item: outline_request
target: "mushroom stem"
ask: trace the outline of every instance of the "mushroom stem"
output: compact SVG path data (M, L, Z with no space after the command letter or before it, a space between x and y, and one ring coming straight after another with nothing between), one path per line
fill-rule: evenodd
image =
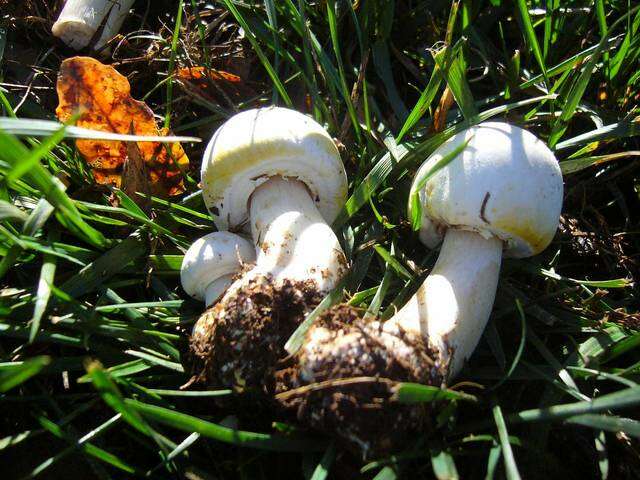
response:
M61 39L65 44L74 49L79 50L87 46L96 35L101 27L102 31L93 48L99 50L113 37L117 34L135 0L67 0L57 20L52 28L53 35Z
M270 274L277 285L286 279L294 282L312 280L321 294L333 289L345 271L345 258L335 233L322 217L304 184L300 181L278 177L272 177L256 189L250 198L249 213L251 231L257 251L256 265L253 274Z
M503 243L496 237L485 238L477 233L449 228L446 233L438 259L432 271L415 294L384 326L384 330L391 330L398 325L404 330L419 333L439 354L439 360L445 368L447 378L453 378L458 374L465 362L472 354L479 341L493 307L501 264Z
M439 386L458 373L467 357L471 355L480 337L490 313L495 295L502 255L502 242L494 236L486 239L478 233L448 229L434 269L407 304L385 323L358 318L357 312L346 305L324 312L307 334L307 340L300 352L298 371L293 374L284 369L279 377L279 391L294 392L279 398L283 407L296 411L299 418L313 427L335 433L347 442L360 448L365 455L387 448L398 441L403 441L424 422L424 406L393 403L393 389L382 383L359 384L332 386L335 380L353 378L387 378L398 382L407 381ZM327 386L301 395L301 387L312 384ZM372 410L368 405L378 405Z

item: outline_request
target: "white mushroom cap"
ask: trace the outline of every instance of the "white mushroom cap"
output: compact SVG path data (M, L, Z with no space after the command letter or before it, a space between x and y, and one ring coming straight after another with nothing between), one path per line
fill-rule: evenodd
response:
M197 300L206 301L208 306L214 302L227 288L233 275L241 269L243 263L254 262L256 255L255 248L249 241L238 235L228 232L221 231L208 234L195 241L186 252L181 268L181 283L186 293Z
M328 223L332 222L346 201L347 187L347 178L338 150L332 139L318 123L300 112L283 108L269 107L242 112L232 117L220 127L214 135L205 152L201 170L203 194L206 205L220 230L225 230L244 224L248 217L248 201L254 189L270 177L279 176L297 179L305 183L318 209Z
M496 122L488 122L470 128L457 134L437 149L421 167L415 177L412 192L416 188L419 180L437 162L468 140L468 144L460 154L428 180L418 196L423 207L420 240L432 249L442 240L442 235L448 227L477 232L485 238L496 237L504 242L504 255L519 258L535 255L545 249L551 241L557 228L562 204L563 186L561 171L554 155L542 141L527 131L512 125Z

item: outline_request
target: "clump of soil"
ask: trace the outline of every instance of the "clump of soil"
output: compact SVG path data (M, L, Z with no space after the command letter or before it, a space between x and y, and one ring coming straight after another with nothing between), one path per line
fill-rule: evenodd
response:
M440 386L443 380L441 367L434 362L437 353L430 349L419 336L397 328L383 331L381 322L367 322L359 318L358 312L349 306L339 306L324 313L308 333L305 345L302 349L295 365L277 372L277 402L286 409L295 412L299 421L314 428L336 436L348 446L356 448L366 457L395 449L399 443L406 440L411 432L423 429L430 420L427 408L423 405L399 404L394 395L397 382L415 382Z
M284 346L285 342L307 315L322 299L315 283L311 281L297 282L287 280L277 285L270 276L259 276L249 281L246 285L205 312L199 321L191 339L191 349L196 380L212 385L220 385L242 390L249 388L258 388L268 392L273 391L273 373L278 362L287 356Z

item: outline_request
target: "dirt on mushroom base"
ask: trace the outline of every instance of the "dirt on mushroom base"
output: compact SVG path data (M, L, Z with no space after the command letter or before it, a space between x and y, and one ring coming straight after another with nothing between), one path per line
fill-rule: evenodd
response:
M278 286L269 275L255 277L245 286L204 313L199 321L200 325L191 338L191 351L195 381L207 384L230 387L238 390L259 389L268 394L274 391L273 374L279 361L288 356L283 345L307 315L323 298L313 281L285 281Z
M356 309L343 305L328 310L321 315L307 335L307 346L314 335L314 329L325 329L330 333L322 335L322 339L312 351L304 347L293 365L276 373L276 402L281 408L297 417L298 421L313 428L338 437L346 445L366 457L392 451L408 438L409 433L427 428L431 421L431 411L423 404L401 404L395 398L397 382L415 382L441 386L445 373L434 362L437 353L428 347L420 337L401 330L381 335L380 323L363 321ZM350 336L347 351L335 348L336 340ZM310 361L309 356L315 354L319 357ZM308 363L314 363L310 370ZM392 344L399 348L389 348Z

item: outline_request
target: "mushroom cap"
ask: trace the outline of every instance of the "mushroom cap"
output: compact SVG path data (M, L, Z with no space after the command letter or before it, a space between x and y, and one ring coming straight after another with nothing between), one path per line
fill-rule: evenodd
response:
M469 142L460 154L431 177L418 193L422 207L421 241L431 249L438 245L446 228L455 228L477 232L486 238L494 236L504 241L504 256L521 258L537 254L549 245L557 229L563 198L563 182L559 165L553 153L542 141L529 132L513 125L497 122L486 122L458 133L442 145L425 161L416 174L411 191L417 189L421 180L437 162L465 143Z
M214 134L205 152L202 164L201 175L204 201L220 230L237 227L247 221L249 200L254 189L270 177L279 176L297 179L305 183L319 211L328 223L334 220L346 201L347 187L347 177L337 147L323 127L309 117L297 111L276 107L270 107L244 111L230 118Z
M235 273L240 270L242 263L254 261L256 256L255 248L249 241L238 235L228 232L221 231L208 234L195 241L186 252L181 267L181 284L187 294L200 301L204 300L207 287L213 282L223 276Z

